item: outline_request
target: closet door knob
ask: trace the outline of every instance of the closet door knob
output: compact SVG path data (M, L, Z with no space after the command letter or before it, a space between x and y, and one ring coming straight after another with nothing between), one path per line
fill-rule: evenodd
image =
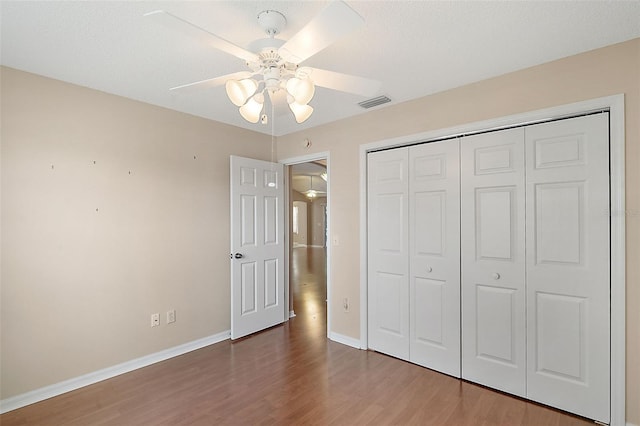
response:
M493 279L496 280L500 279L500 277L501 277L499 273L496 272L492 274Z
M431 273L433 269L432 268L431 266L427 266L426 271L429 273Z

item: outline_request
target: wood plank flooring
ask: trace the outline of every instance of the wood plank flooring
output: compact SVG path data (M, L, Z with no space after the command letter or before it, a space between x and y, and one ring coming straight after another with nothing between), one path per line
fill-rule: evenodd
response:
M358 350L326 340L326 304L324 248L299 248L294 250L293 293L296 317L285 324L235 342L226 341L1 415L1 426L26 425L288 425L588 425L592 422L472 384L374 352Z

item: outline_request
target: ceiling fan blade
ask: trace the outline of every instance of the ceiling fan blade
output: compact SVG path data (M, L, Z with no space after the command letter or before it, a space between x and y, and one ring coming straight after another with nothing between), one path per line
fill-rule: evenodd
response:
M184 84L179 86L173 87L168 90L172 91L176 90L193 89L203 89L210 88L225 84L229 80L233 79L238 80L251 77L252 75L251 73L246 71L242 71L213 78L190 83Z
M248 62L254 62L258 57L253 53L246 50L214 34L183 19L163 10L157 10L143 15L175 31L177 31L200 41L212 47L242 59Z
M380 81L365 78L326 70L315 68L308 68L308 74L315 85L327 88L360 95L367 97L376 95L380 89L381 85Z
M338 0L331 3L279 49L280 55L289 62L298 63L302 62L325 48L340 38L364 25L364 19L348 5L342 1Z

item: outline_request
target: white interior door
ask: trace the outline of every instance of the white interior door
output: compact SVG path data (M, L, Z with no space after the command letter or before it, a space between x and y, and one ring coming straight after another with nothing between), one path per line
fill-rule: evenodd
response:
M608 114L599 114L526 127L527 219L527 323L528 343L527 394L528 398L609 424L610 409L610 286Z
M409 303L408 202L408 148L370 153L368 157L368 312L369 348L403 359L409 359Z
M409 147L410 176L409 184L410 298L410 361L460 378L460 248L459 153L459 140L448 140Z
M231 338L236 339L283 322L285 317L284 284L284 197L283 165L242 157L230 156L231 174L230 178L231 196Z
M466 379L520 396L526 396L525 290L525 207L524 184L524 128L517 128L472 136L463 138L461 142L461 210L462 290L462 376Z

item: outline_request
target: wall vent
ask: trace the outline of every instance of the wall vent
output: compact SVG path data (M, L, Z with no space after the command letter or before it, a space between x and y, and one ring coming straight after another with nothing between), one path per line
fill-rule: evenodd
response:
M391 99L384 95L364 101L360 102L359 101L358 105L366 109L374 107L383 104L387 103L391 101Z

